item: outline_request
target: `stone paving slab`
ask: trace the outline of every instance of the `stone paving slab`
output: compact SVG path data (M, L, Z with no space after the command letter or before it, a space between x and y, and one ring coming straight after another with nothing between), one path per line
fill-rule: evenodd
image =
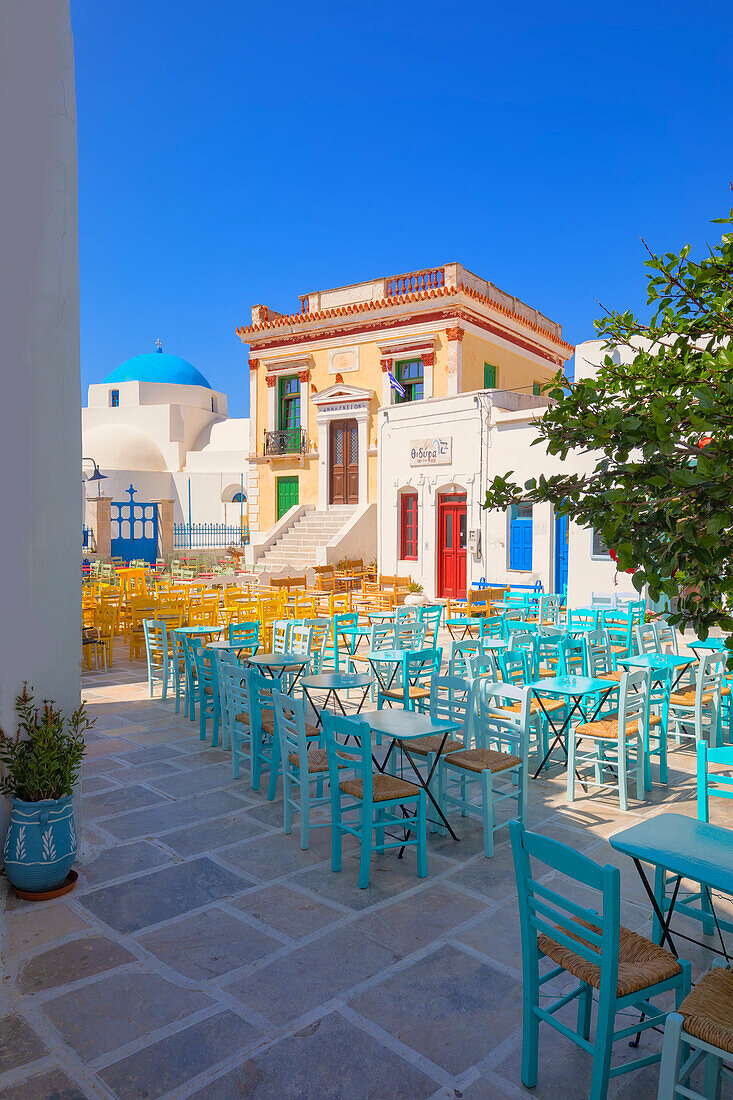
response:
M90 714L102 716L83 768L86 789L78 888L64 899L38 904L5 897L3 959L6 1014L0 1022L0 1096L5 1100L154 1100L270 1098L280 1100L502 1099L529 1095L518 1080L521 1045L521 956L513 869L507 833L499 834L494 859L483 858L481 822L455 817L460 840L429 834L427 880L417 879L414 850L373 858L368 890L359 890L355 844L347 839L341 873L330 870L330 828L313 828L308 852L300 851L297 818L292 836L282 835L282 790L268 803L266 775L260 792L251 791L247 775L233 781L228 755L199 739L198 725L175 713L173 703L148 699L144 662L126 663L124 647L112 670L84 676ZM562 770L530 784L529 825L622 871L623 923L648 934L650 914L632 865L613 854L606 837L664 808L695 815L693 754L671 752L671 784L621 815L617 800L590 789L568 807ZM538 1099L585 1100L589 1078L588 1060L558 1037L544 1036ZM609 1100L655 1100L657 1068L611 1082ZM703 949L690 949L695 976L711 963ZM589 903L586 887L566 885L567 896ZM661 1046L661 1035L644 1037L644 1054ZM733 804L720 819L733 826Z
M283 1100L343 1100L348 1097L363 1100L416 1100L432 1096L436 1084L429 1077L335 1012L282 1040L261 1054L250 1057L238 1068L192 1095L199 1100Z
M112 886L100 888L80 898L82 906L103 922L119 932L135 932L145 927L176 917L211 902L235 895L247 887L252 881L232 873L205 857L160 870Z
M155 1100L226 1059L235 1051L244 1054L261 1038L255 1029L231 1011L224 1011L193 1024L101 1070L99 1076L120 1100Z
M203 993L184 989L155 973L123 973L107 977L45 1002L42 1010L64 1040L86 1062L115 1050L160 1028L213 1005L212 999Z

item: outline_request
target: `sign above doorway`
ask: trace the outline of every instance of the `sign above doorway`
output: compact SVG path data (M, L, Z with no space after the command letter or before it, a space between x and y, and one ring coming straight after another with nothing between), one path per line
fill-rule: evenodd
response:
M452 461L452 437L442 437L413 440L410 444L410 463L411 467L426 466L451 465Z

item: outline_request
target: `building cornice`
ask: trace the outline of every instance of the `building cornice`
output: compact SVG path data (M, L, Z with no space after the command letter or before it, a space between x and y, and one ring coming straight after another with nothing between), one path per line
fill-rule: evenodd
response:
M454 299L462 296L509 320L518 327L530 333L535 333L554 347L567 352L566 359L572 355L574 348L551 331L524 317L491 298L461 283L456 287L440 286L413 293L396 295L378 300L348 304L328 309L276 317L246 326L239 327L236 331L242 341L260 350L266 347L283 347L290 343L310 341L339 333L371 331L384 328L388 318L365 325L358 325L359 314L371 313L398 306L421 304L442 299ZM328 325L329 332L319 327L312 327L310 331L297 333L293 331L308 326L316 326L325 321L338 321L338 326ZM501 333L511 340L516 333L509 329L510 335ZM417 324L419 312L410 317ZM538 352L548 359L547 352Z

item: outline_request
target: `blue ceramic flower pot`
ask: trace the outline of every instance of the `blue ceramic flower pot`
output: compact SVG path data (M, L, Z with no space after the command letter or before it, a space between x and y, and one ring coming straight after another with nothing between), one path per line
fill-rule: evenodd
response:
M63 884L75 860L78 848L71 795L62 799L27 802L11 797L11 813L3 851L5 870L10 883L19 889L34 892L54 890Z

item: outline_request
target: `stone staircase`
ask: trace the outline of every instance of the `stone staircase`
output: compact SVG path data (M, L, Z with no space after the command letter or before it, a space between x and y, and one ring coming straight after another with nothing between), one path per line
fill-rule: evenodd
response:
M257 569L280 570L286 568L292 571L293 575L298 575L307 568L323 563L323 548L333 539L356 512L356 506L333 506L327 511L320 511L310 508L296 519L280 536L265 553L256 560Z

